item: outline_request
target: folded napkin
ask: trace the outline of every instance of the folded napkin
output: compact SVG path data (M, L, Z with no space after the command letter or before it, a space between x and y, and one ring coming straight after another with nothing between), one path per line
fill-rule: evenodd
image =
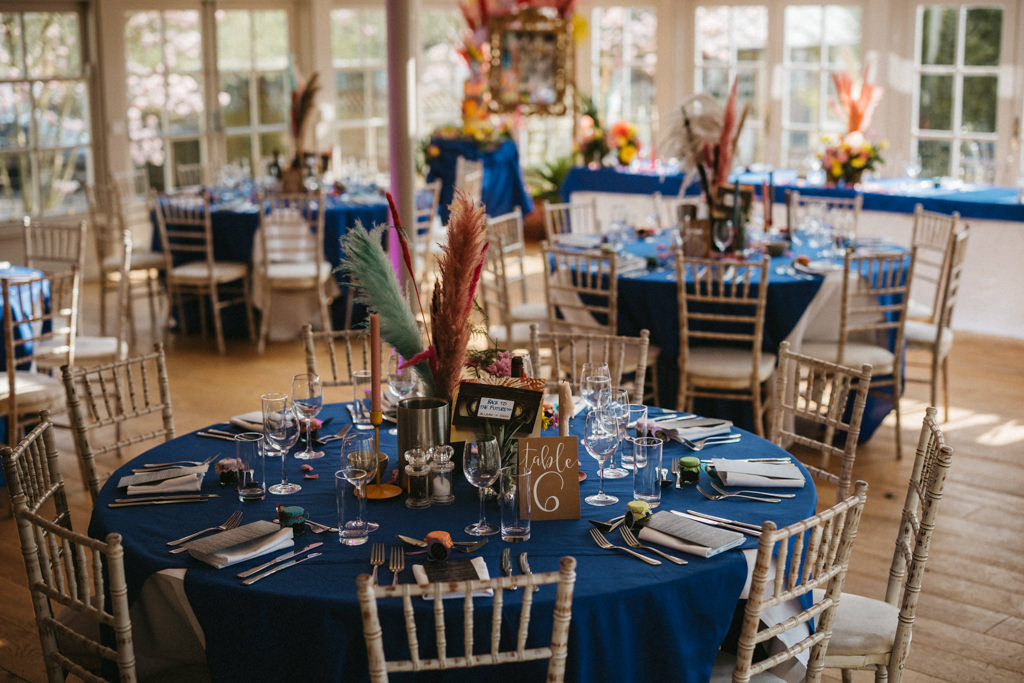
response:
M130 485L126 489L127 495L174 493L183 492L200 492L203 475L198 473L192 473L179 476L151 483Z
M563 233L555 237L555 244L559 246L586 248L599 246L601 242L601 235L583 234Z
M795 270L809 273L822 275L830 272L842 270L844 267L843 263L825 259L813 260L806 264L802 264L798 262L794 262L793 267Z
M806 484L802 471L793 462L783 463L775 463L755 462L747 460L734 460L719 458L712 458L710 464L724 485L735 487L760 487L801 488Z
M656 417L645 422L648 434L662 438L680 441L680 437L692 440L702 439L712 436L725 435L731 432L733 425L731 421L714 418L698 418L667 420L658 421Z
M746 537L740 533L674 515L666 511L661 511L652 516L638 534L639 539L703 557L711 557L742 544Z
M418 564L411 566L416 583L420 586L426 586L432 583L447 582L456 582L470 580L485 580L490 578L486 564L483 558L478 556L469 560L454 560L443 562L431 563L425 566ZM473 597L490 597L495 593L492 589L474 591ZM460 598L464 597L464 592L457 591L442 594L442 599ZM432 593L423 597L428 600L434 600Z
M254 411L231 417L229 421L231 424L241 429L248 431L262 432L263 428L263 416L261 411Z
M286 548L294 546L294 534L291 527L281 527L273 522L262 520L189 542L185 546L191 556L219 569Z

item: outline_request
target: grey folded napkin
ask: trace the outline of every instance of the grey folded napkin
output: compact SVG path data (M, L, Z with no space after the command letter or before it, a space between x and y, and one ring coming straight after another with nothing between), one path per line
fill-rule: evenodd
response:
M247 431L262 432L263 428L263 416L261 411L254 411L231 417L229 421L234 426Z
M118 482L117 487L126 489L127 495L200 491L203 477L208 470L208 464L198 466L157 469L151 472L141 472L123 476Z
M715 418L683 418L671 420L659 420L655 419L650 419L645 423L648 434L677 441L682 437L691 440L698 440L712 436L725 435L731 432L733 425L731 421Z
M413 564L412 569L416 583L420 586L441 582L453 582L469 580L485 580L490 578L488 569L483 557L475 557L470 560L462 561L450 561L443 563L433 563L428 566ZM464 592L458 591L442 594L442 599L460 598L464 597ZM494 594L493 589L474 591L473 597L488 597ZM428 600L434 600L433 594L428 594L423 597Z
M713 556L742 544L746 537L741 533L709 525L687 518L679 517L663 510L654 514L638 534L639 539L706 558Z
M291 527L281 527L273 522L262 520L216 534L200 538L185 544L191 556L219 569L286 548L294 546L294 533Z
M710 464L724 485L732 487L770 487L801 488L806 484L802 471L793 462L783 463L777 463L755 462L747 460L734 460L719 458L712 458Z

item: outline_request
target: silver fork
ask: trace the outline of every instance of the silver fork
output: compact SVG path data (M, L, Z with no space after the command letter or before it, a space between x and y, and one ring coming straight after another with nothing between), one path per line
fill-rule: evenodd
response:
M218 526L203 529L178 539L166 543L170 546L178 546L205 533L213 531L224 531L236 528L239 524L243 513L237 509L225 522ZM170 552L180 552L184 550L183 547Z
M681 565L688 564L687 560L680 558L662 551L660 549L641 543L629 528L623 525L620 529L621 536L628 546L635 548L644 549L654 553L676 564Z
M625 547L612 544L595 528L591 528L589 531L596 544L603 549L612 549L621 551L649 564L654 565L660 565L662 561L649 557Z
M765 492L754 490L750 490L728 491L717 485L713 479L709 479L709 483L712 488L719 493L726 495L730 495L734 493L753 495L765 497L790 498L795 498L796 494L788 493Z
M372 583L377 585L377 580L378 568L384 565L385 561L385 547L383 543L374 543L371 549L370 562L373 568L372 573Z
M680 436L679 439L681 443L692 451L701 451L707 445L713 445L733 443L740 441L740 434L733 435L723 435L708 437L695 441Z
M404 549L399 546L393 546L391 550L389 565L389 568L393 575L392 587L397 586L399 575L404 568Z
M676 479L674 487L677 489L683 489L683 483L679 467L680 458L677 457L672 459L672 471Z
M764 496L752 496L744 494L713 494L709 493L703 489L698 484L696 488L704 497L710 500L717 501L735 497L761 502L774 503L779 503L782 499Z

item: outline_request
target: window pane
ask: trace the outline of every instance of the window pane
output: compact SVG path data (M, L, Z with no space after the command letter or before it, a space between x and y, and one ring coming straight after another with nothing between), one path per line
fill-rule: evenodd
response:
M736 25L735 35L737 54L737 60L743 62L753 62L762 60L767 42L767 7L737 7L733 9Z
M20 218L36 204L30 179L32 175L29 154L15 154L0 157L0 220Z
M260 161L264 162L272 158L275 151L280 155L279 163L285 165L290 162L291 150L291 139L289 134L282 132L265 133L258 136L260 147ZM266 165L262 170L266 172Z
M37 207L31 207L34 212L52 212L61 207L70 208L75 193L81 191L86 178L86 153L81 150L74 151L58 150L40 153L40 163L39 167L41 191L41 204Z
M24 16L25 30L26 64L29 76L42 78L63 76L72 77L80 76L82 70L78 15L74 13L26 12Z
M253 11L254 42L256 57L256 68L260 70L282 70L288 67L288 21L286 11L282 10Z
M788 6L785 11L785 36L786 54L788 61L795 63L811 63L816 64L820 62L822 15L821 7L815 6Z
M125 27L125 42L126 66L129 74L148 73L158 70L161 65L162 54L161 49L163 40L161 35L160 16L159 12L134 12L127 15Z
M957 12L956 8L931 7L922 10L921 31L922 35L920 60L923 65L952 65L955 59L956 49Z
M19 13L0 13L0 59L0 77L9 78L18 78L24 76L23 65L23 41L21 32L20 17Z
M918 126L922 129L931 130L952 130L952 108L953 76L921 74L921 78Z
M362 127L356 128L343 128L338 130L338 140L342 157L346 159L366 160L368 152L367 147L366 130Z
M696 14L696 28L695 33L699 47L700 59L706 62L713 62L728 63L730 59L729 30L729 7L698 7Z
M994 183L996 175L995 150L994 142L986 141L965 140L960 144L962 177L966 182L975 183Z
M133 137L129 145L129 149L134 165L139 168L146 166L160 167L164 165L165 158L164 143L162 139L157 136L156 132L149 129L143 129L136 132L137 137ZM152 186L157 187L152 183L155 177L160 177L160 187L163 187L162 173L153 173L150 180ZM129 118L129 131L132 136L131 120Z
M789 86L788 90L789 102L788 122L809 124L817 122L817 113L819 109L819 81L817 72L803 71L790 71L789 76Z
M198 72L202 70L202 43L199 13L194 11L169 11L164 13L165 29L165 40L164 45L166 64L169 71L187 71Z
M860 54L861 30L861 11L859 7L829 6L825 8L825 40L828 46L828 59L830 64L841 65L850 60L859 60Z
M246 126L250 124L250 108L249 85L248 77L243 74L237 74L221 73L221 91L219 95L219 100L222 110L224 125L230 127Z
M373 117L386 117L388 113L387 84L387 76L385 68L373 71L370 75L373 84L372 95L372 108L370 114Z
M997 76L965 76L963 80L962 131L967 132L996 132L997 92L998 80Z
M252 153L250 137L247 135L241 135L237 136L226 136L226 161L228 164L235 163L241 160L248 161Z
M6 83L0 85L0 149L9 149L24 148L29 145L29 127L31 119L31 105L28 83Z
M85 84L81 82L50 81L45 83L39 82L35 83L33 89L36 100L38 128L38 145L50 147L63 147L88 144L89 136L86 114L86 106Z
M360 55L360 48L359 41L354 37L358 35L359 14L356 10L346 9L340 9L331 11L331 35L332 57L337 60L356 60Z
M763 113L761 110L761 96L762 90L759 84L761 71L757 70L742 70L737 72L737 102L742 103L749 104L748 119L761 120Z
M148 135L160 134L162 126L162 113L165 107L165 94L164 77L156 73L147 75L129 75L127 81L127 99L129 103L128 111L129 137L135 139ZM150 131L143 134L143 130Z
M921 177L938 177L950 175L951 146L949 141L933 140L918 140L918 154L921 160L922 169Z
M997 66L999 62L1001 43L1002 10L998 8L969 8L966 12L966 30L964 64L971 66Z
M360 72L354 72L338 71L336 75L337 115L339 119L354 118L363 118L365 109L365 81L364 74Z
M218 10L216 14L217 22L217 61L219 69L223 71L234 70L249 70L252 66L252 50L250 14L248 11L228 11Z
M188 74L170 73L167 79L168 86L167 97L167 109L169 129L172 135L192 134L200 132L201 118L200 114L203 110L203 101L202 82L199 76Z
M260 74L258 81L258 95L259 99L258 118L259 124L268 124L283 123L288 120L290 108L290 99L285 82L284 72Z
M701 81L701 86L700 90L716 98L721 99L727 98L730 86L728 69L709 68L705 68L700 71Z
M191 140L175 140L171 144L175 167L175 177L177 174L177 168L179 165L200 163L202 160L199 140L193 139Z

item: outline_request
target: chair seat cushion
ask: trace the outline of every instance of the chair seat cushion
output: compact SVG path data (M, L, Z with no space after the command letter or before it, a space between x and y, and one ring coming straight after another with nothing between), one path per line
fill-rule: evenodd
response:
M883 347L866 343L848 342L845 347L843 361L838 361L838 346L836 342L805 341L799 350L803 354L858 369L864 363L871 363L873 375L891 374L894 366L894 356L892 352Z
M937 336L937 326L923 321L907 320L905 324L905 338L909 347L932 349ZM949 352L953 343L953 330L949 328L944 328L939 338L938 355L944 358Z
M750 378L752 359L752 351L736 348L707 346L689 348L686 369L688 381L697 381L702 378L721 380L735 380L742 383ZM758 367L758 381L763 382L769 378L774 370L776 359L774 354L762 352Z
M89 360L115 359L127 355L128 344L124 341L118 342L117 337L81 336L75 339L75 362Z
M174 279L178 281L200 284L209 280L212 275L205 261L193 261L173 268L172 273ZM212 276L216 282L223 283L245 278L248 274L248 267L245 263L229 262L214 262Z
M898 622L899 608L883 601L845 592L841 596L835 618L832 635L826 654L828 656L870 655L885 654L891 651L894 643ZM823 596L823 590L814 590L814 600L818 602Z
M497 345L505 348L523 346L529 346L531 336L530 327L531 323L525 322L514 323L511 327L511 336L507 325L499 325L488 327L488 334ZM547 322L542 322L538 321L538 326L541 331L545 331L548 329Z
M736 658L734 654L719 651L716 657L713 667L709 683L731 683L733 679L733 674L736 663ZM758 683L784 683L785 679L779 677L768 671L753 676L748 680Z
M317 268L315 262L280 262L267 264L266 276L275 288L285 287L294 288L308 288L317 284L316 280ZM330 279L332 266L324 261L321 265L321 282Z
M16 371L15 376L15 388L19 413L33 413L64 402L64 389L61 381L47 374L25 371ZM8 408L9 394L9 377L6 371L0 373L0 412L6 412Z
M931 319L932 315L932 306L910 299L907 306L907 314L908 319L927 320Z
M546 325L547 317L547 307L546 303L525 303L510 307L510 314L514 321L538 322Z

